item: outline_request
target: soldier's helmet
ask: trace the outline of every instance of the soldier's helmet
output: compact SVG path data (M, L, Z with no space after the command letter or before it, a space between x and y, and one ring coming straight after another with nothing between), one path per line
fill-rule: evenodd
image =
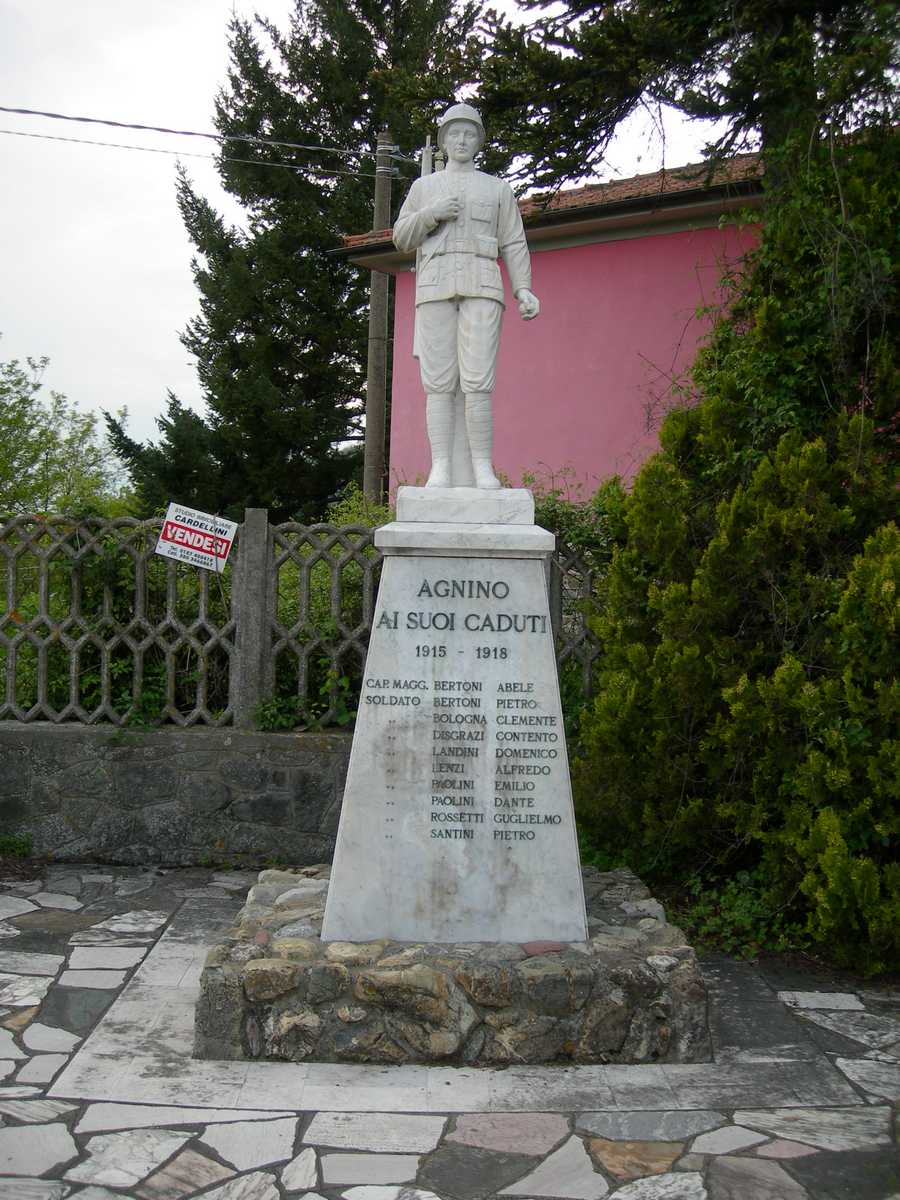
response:
M440 148L444 149L443 140L445 131L451 122L464 120L470 122L476 126L479 136L479 151L484 144L487 136L480 115L476 109L467 103L458 103L449 107L443 114L438 123L437 141Z

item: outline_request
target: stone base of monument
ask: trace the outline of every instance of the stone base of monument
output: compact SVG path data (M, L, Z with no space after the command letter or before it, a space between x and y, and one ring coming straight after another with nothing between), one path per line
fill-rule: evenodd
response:
M263 872L229 939L211 953L204 970L196 1017L196 1052L199 1057L338 1062L500 1064L563 1061L586 1063L696 1062L710 1058L705 993L693 951L637 878L627 872L581 873L546 575L554 535L534 524L534 502L527 490L458 488L400 488L396 521L375 531L384 560L332 867Z
M322 941L320 936L331 868L322 865L296 871L264 870L227 938L210 952L203 970L195 1024L195 1055L200 1058L395 1064L418 1063L497 1066L516 1063L611 1063L700 1062L711 1059L705 992L694 952L638 878L628 871L583 870L589 940L560 942L430 944L380 939L366 942Z
M585 913L547 579L554 535L534 524L534 500L526 489L399 488L396 521L375 531L384 560L363 678L323 928L326 941L367 942L386 937L444 944L471 941L586 940Z

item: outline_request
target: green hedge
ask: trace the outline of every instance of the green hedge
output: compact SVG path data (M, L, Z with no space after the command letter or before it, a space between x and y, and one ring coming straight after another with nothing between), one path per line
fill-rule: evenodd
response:
M694 403L669 414L661 433L661 448L614 507L623 517L593 624L604 643L597 700L582 717L574 773L581 829L594 850L630 861L646 873L723 888L741 871L764 883L761 903L773 922L797 922L838 961L871 972L900 963L900 854L898 706L896 629L900 564L895 481L898 374L896 352L898 138L888 133L841 147L817 146L780 163L778 188L770 193L759 247L743 278L732 280L729 310L721 315L693 370Z

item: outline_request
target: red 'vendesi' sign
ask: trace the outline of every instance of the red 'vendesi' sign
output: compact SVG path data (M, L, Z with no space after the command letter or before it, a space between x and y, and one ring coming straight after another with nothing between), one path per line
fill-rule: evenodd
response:
M230 541L220 537L171 521L166 520L162 530L161 537L163 541L199 550L217 557L226 557L230 547Z
M156 547L157 554L221 573L229 554L238 524L213 515L170 503Z

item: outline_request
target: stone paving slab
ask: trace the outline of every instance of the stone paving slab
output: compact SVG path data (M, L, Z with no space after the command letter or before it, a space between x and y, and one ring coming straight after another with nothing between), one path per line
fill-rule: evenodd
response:
M36 1083L49 1083L68 1061L68 1056L64 1054L37 1054L18 1070L16 1077L18 1082L27 1084Z
M654 1178L636 1181L627 1185L616 1193L617 1200L709 1200L709 1194L704 1186L700 1173L683 1174L679 1172ZM748 1196L743 1200L751 1200Z
M53 982L52 977L20 975L0 971L0 1004L15 1007L24 1007L40 1004Z
M807 1190L791 1177L779 1163L740 1158L718 1158L710 1165L708 1178L711 1193L715 1200L809 1200Z
M0 1059L9 1061L28 1058L25 1050L16 1044L13 1033L8 1030L0 1029Z
M886 1049L900 1038L900 1024L896 1017L866 1012L845 1012L833 1013L814 1010L804 1010L801 1015L803 1019L873 1049Z
M417 1181L441 1196L449 1196L456 1200L480 1200L501 1190L504 1186L513 1184L535 1168L536 1160L522 1153L491 1151L445 1142L424 1164Z
M418 1156L386 1153L372 1154L327 1153L322 1155L320 1160L323 1185L377 1184L410 1183L416 1180L421 1161Z
M706 1110L695 1110L686 1112L583 1113L576 1117L575 1123L578 1130L615 1140L671 1141L691 1137L726 1124L726 1118L723 1113Z
M146 947L131 947L101 946L76 946L70 954L69 963L71 969L98 970L110 970L122 969L126 970L135 966L141 961L146 952Z
M777 993L778 999L791 1008L802 1009L817 1009L829 1011L839 1010L846 1011L864 1011L865 1006L855 994L847 993L833 993L818 991L781 991Z
M618 1141L601 1138L590 1138L587 1142L588 1151L598 1169L602 1169L618 1181L627 1182L668 1172L682 1155L683 1147L682 1142L642 1141Z
M140 1129L92 1136L86 1141L87 1158L64 1172L64 1179L78 1182L125 1188L136 1186L189 1140L190 1134L164 1129Z
M515 1196L564 1197L573 1200L601 1200L610 1190L607 1180L595 1170L587 1149L580 1139L573 1136L535 1168L517 1182L502 1189L499 1196Z
M206 1126L199 1137L201 1145L213 1149L222 1160L241 1171L289 1160L292 1156L297 1126L297 1117L273 1118L263 1122L236 1122Z
M849 1080L863 1091L869 1099L900 1103L900 1064L893 1062L882 1063L877 1061L853 1060L838 1058L836 1064Z
M878 1151L862 1151L839 1153L825 1153L793 1162L790 1167L795 1177L806 1189L808 1195L816 1200L844 1200L848 1197L871 1197L878 1200L894 1200L900 1193L900 1167L896 1147Z
M0 971L7 972L12 972L22 975L43 975L56 976L65 961L64 956L32 952L12 951L0 951Z
M742 1064L667 1064L660 1066L513 1067L502 1071L470 1071L456 1087L440 1087L448 1069L409 1065L398 1068L344 1064L296 1064L199 1062L189 1059L195 989L184 984L185 963L202 964L202 948L183 944L182 930L199 926L208 912L192 913L195 898L187 899L177 919L156 944L112 1008L53 1087L52 1095L78 1094L81 1098L171 1104L196 1084L214 1105L216 1093L232 1095L234 1087L253 1089L260 1097L251 1103L243 1096L241 1106L284 1108L284 1098L271 1094L272 1070L283 1067L282 1078L290 1079L291 1103L308 1110L344 1111L350 1091L359 1111L532 1111L565 1112L587 1108L618 1111L731 1107L737 1104L803 1105L815 1103L825 1094L831 1103L859 1103L859 1097L844 1077L826 1062ZM136 1028L144 1032L144 1044L156 1047L157 1054L134 1053ZM107 1058L121 1060L115 1081L110 1079Z
M397 1153L426 1153L434 1150L441 1138L446 1122L443 1118L398 1114L316 1113L303 1135L302 1141L309 1145L333 1148L348 1148Z
M25 1124L38 1123L46 1123L76 1110L76 1106L64 1102L39 1098L19 1100L12 1099L0 1100L0 1115L5 1115Z
M174 1159L147 1178L144 1183L135 1189L136 1195L141 1200L178 1200L214 1183L219 1183L234 1176L235 1171L189 1148L178 1153Z
M170 1106L140 1106L133 1104L100 1103L88 1105L75 1127L75 1132L80 1133L155 1126L174 1126L203 1123L207 1125L232 1121L268 1121L293 1115L285 1111L276 1112ZM48 1104L57 1102L43 1101Z
M848 1109L815 1109L797 1110L775 1109L751 1111L735 1111L734 1121L765 1133L797 1141L826 1150L851 1150L892 1145L891 1108L881 1106L876 1108Z
M0 885L0 896L19 902L38 894L71 897L84 909L34 907L9 917L18 957L0 959L0 975L26 981L11 989L18 997L42 979L47 995L0 1010L0 1063L9 1064L0 1087L0 1200L185 1200L404 1200L594 1200L895 1200L900 1194L892 1102L898 1099L897 1023L900 995L868 986L859 992L803 986L802 978L780 978L773 987L753 966L716 957L707 966L717 1061L694 1065L510 1067L504 1070L199 1061L191 1059L193 1005L206 946L214 943L239 907L243 891L214 885L209 870L150 871L55 867L28 893ZM111 990L63 986L64 971L121 976ZM41 1080L62 1065L54 1084ZM856 1042L837 1032L852 1027Z
M492 1113L488 1114L463 1114L456 1121L454 1131L444 1139L449 1143L455 1142L487 1150L542 1155L551 1152L569 1133L569 1124L561 1115L512 1113L508 1114Z
M47 1174L55 1168L59 1168L78 1156L78 1148L65 1125L56 1122L47 1124L0 1129L0 1175L23 1176Z
M25 1029L22 1035L22 1042L27 1049L33 1052L70 1052L81 1039L75 1035L69 1033L64 1030L45 1025L39 1021L33 1020Z
M62 1200L70 1192L68 1185L58 1182L18 1178L0 1178L0 1200ZM82 1195L83 1200L92 1200L84 1191Z
M4 895L0 894L0 918L7 919L27 913L35 911L37 907L28 900L10 895Z
M314 1187L318 1180L317 1156L316 1151L311 1148L305 1148L288 1164L282 1169L281 1176L282 1185L290 1191L297 1191Z

